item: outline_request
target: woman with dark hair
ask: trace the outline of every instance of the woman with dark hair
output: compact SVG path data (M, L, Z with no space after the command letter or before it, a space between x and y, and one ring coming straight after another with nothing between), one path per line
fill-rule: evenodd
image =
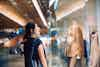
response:
M35 34L40 31L37 30L37 25L33 23L28 23L25 28L24 42L24 51L25 63L25 67L41 67L42 66L43 67L47 67L47 64L44 50L41 40L36 37L32 37L33 35L37 35ZM40 63L40 66L39 65Z

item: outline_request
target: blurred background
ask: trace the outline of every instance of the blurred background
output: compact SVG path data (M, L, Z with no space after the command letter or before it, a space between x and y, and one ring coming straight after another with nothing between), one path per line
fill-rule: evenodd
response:
M0 0L0 45L4 44L6 46L0 48L0 63L1 67L13 67L11 66L18 67L24 67L23 50L23 45L19 44L20 43L18 42L22 40L16 40L13 39L18 37L21 39L21 38L24 34L24 26L29 22L33 22L37 24L40 28L41 35L40 39L42 40L44 44L48 44L49 45L45 45L46 54L47 54L48 67L67 67L69 63L69 61L64 54L65 47L68 28L72 23L72 20L76 20L81 27L83 32L83 37L88 40L89 39L89 35L92 31L96 31L100 34L100 18L99 20L100 14L100 7L99 9L100 4L100 0ZM52 37L57 37L57 50L53 50L56 54L57 55L53 55L52 53L50 40L52 40ZM100 39L100 35L98 36Z

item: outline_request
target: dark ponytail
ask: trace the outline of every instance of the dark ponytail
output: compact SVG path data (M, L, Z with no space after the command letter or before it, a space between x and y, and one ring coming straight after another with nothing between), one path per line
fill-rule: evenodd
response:
M31 36L31 31L29 30L33 29L33 32L35 28L35 24L31 22L30 22L26 24L25 28L25 32L24 39L26 39Z

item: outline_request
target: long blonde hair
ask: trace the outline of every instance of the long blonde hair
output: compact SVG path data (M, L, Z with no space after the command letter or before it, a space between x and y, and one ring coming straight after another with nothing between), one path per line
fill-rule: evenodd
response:
M80 44L83 44L83 37L82 30L79 24L78 23L74 23L69 27L68 32L68 36L71 36L73 38L74 42L76 42Z

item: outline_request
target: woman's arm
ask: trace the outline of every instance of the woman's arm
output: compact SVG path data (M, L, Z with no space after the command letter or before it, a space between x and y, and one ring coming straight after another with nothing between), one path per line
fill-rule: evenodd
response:
M39 44L38 50L39 56L41 61L43 65L43 67L47 67L47 64L45 56L44 51L42 44L40 46Z

